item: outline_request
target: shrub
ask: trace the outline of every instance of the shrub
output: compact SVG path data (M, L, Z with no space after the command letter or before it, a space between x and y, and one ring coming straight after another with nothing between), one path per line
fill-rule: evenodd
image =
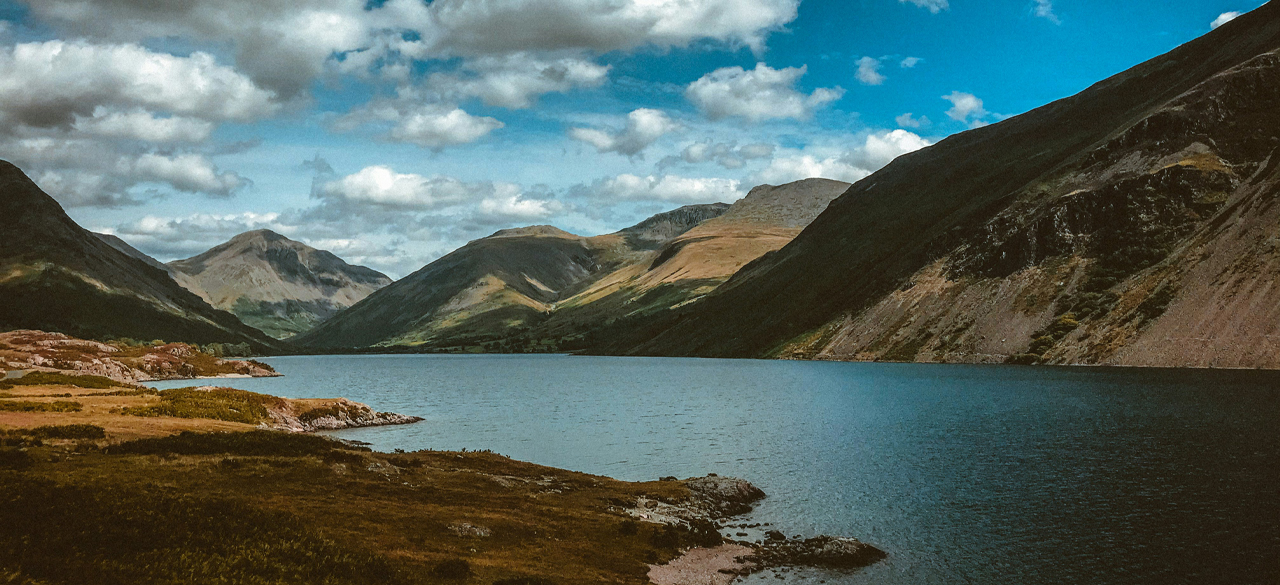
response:
M0 381L0 388L11 388L18 386L50 385L65 386L93 389L107 389L126 385L102 376L82 375L70 375L54 372L37 371L28 373L22 377Z
M341 444L321 436L298 434L275 431L254 430L245 432L221 433L200 433L189 431L166 437L141 439L122 443L111 447L110 452L116 454L145 454L210 455L219 454L243 456L289 456L326 455L345 447Z
M163 402L153 405L122 408L117 412L128 415L150 417L165 416L181 418L202 418L254 424L266 421L269 417L267 406L279 403L281 399L272 396L234 389L223 389L199 390L194 387L159 391Z
M14 448L0 448L0 469L17 470L22 470L31 466L32 462L31 458L27 452Z
M38 402L29 401L0 401L0 411L21 412L77 412L83 409L81 403L70 401Z
M100 426L88 424L69 424L67 425L53 425L37 427L26 432L31 436L43 439L105 439L105 430Z
M472 576L472 571L469 562L463 559L448 559L438 563L431 569L431 575L438 578L447 579L465 579Z

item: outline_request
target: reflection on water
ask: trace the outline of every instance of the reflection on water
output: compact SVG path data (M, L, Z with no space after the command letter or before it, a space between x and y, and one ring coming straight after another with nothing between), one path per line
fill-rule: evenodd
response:
M853 535L888 550L890 559L854 575L815 572L788 575L787 582L904 584L937 583L1280 583L1280 374L1252 372L995 367L547 356L310 356L267 359L287 377L228 381L234 387L299 398L343 396L386 410L426 417L417 425L341 431L339 436L373 443L376 449L490 449L517 459L631 480L716 473L746 477L770 494L750 521L771 522L789 534Z

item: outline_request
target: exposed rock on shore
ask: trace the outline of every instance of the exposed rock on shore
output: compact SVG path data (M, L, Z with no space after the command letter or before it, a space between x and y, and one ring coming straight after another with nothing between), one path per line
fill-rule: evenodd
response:
M888 556L884 551L853 538L821 536L806 539L788 538L780 532L770 531L760 542L734 541L719 545L692 549L672 562L662 565L651 565L648 577L656 585L685 585L728 584L738 577L774 568L802 566L842 569L855 569L871 565ZM641 497L626 512L638 520L660 524L683 526L700 533L706 526L717 527L716 522L751 511L754 503L767 496L763 491L743 479L713 475L680 481L692 492L690 499L678 502L664 501ZM710 541L723 542L717 531Z
M172 343L157 345L125 346L80 339L63 334L32 330L18 330L0 333L0 366L10 369L58 372L67 374L100 376L128 384L159 380L186 379L201 377L266 377L281 376L268 365L254 360L222 359L202 352L195 346L183 343Z
M343 398L336 399L304 400L284 400L267 410L272 423L263 425L270 428L295 432L312 432L322 430L331 430L405 424L409 424L423 420L419 417L387 412L378 412L366 405Z

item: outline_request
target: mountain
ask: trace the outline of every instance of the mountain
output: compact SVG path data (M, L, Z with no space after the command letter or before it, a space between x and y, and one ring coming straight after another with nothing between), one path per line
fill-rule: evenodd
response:
M90 232L96 237L121 252L134 258L141 260L151 266L164 271L182 287L197 294L208 301L199 291L200 287L190 276L177 271L169 266L138 250L116 235Z
M217 308L232 312L244 322L277 338L288 338L307 330L392 282L385 274L362 266L352 266L329 252L316 249L268 230L257 230L244 233L195 257L169 263L166 267L178 282Z
M0 329L26 328L60 332L80 337L101 339L123 337L204 343L248 343L260 352L276 347L275 341L241 322L233 315L215 309L173 281L164 270L122 252L77 225L52 198L39 189L20 169L8 162L0 162L0 232Z
M1275 229L1280 217L1280 4L1271 2L1198 39L1069 97L994 125L959 134L899 159L851 187L787 246L745 267L705 299L631 329L604 350L632 354L965 362L1004 361L1131 365L1280 367L1280 244Z
M543 322L559 301L572 296L614 271L652 257L664 241L724 212L726 204L688 206L653 217L640 224L613 234L591 238L581 237L550 226L537 226L505 230L471 242L378 292L296 339L297 344L315 347L363 347L377 344L439 347L519 336Z

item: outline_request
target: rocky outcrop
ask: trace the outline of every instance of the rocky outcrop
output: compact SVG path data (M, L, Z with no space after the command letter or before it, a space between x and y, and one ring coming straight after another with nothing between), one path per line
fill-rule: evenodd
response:
M393 413L376 411L366 405L343 398L315 400L286 400L276 406L267 409L271 422L266 427L294 432L308 432L380 426L408 424L419 422L423 418Z
M884 551L853 538L822 536L810 538L789 538L779 532L769 531L758 541L731 541L725 544L694 549L668 564L651 566L649 576L653 582L663 585L703 585L707 583L730 583L733 578L775 568L807 566L841 569L856 569L875 563L887 556ZM633 518L649 523L682 526L698 534L701 541L722 542L717 531L708 537L703 531L718 529L723 520L752 511L755 503L767 496L764 492L745 480L711 474L705 477L685 479L664 478L664 481L679 481L691 492L688 500L672 501L642 497L624 511Z
M280 376L269 365L253 360L238 360L217 358L204 353L194 346L182 343L173 343L154 346L121 346L75 338L64 334L30 330L18 330L0 333L0 363L9 369L59 372L68 374L101 376L127 384L157 380L186 379L201 377L267 377Z

